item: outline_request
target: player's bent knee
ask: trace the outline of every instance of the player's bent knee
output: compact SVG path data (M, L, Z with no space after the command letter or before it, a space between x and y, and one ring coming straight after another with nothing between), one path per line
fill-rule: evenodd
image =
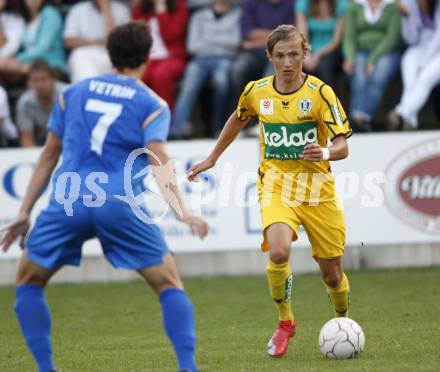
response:
M29 284L39 285L44 287L47 283L50 278L57 270L48 269L41 266L31 261L24 255L21 259L17 272L16 279L16 285L18 286L22 285Z
M342 278L342 276L337 272L333 272L335 273L331 273L324 275L323 280L324 278L324 281L329 287L334 288L340 287L339 286L341 282Z
M166 254L163 259L163 263L148 268L137 270L137 271L148 283L154 291L159 295L163 290L171 288L183 289L183 284L177 271L173 258L170 254Z
M277 264L282 264L288 261L290 256L290 250L282 247L278 248L275 248L270 250L270 257L271 261Z
M149 283L154 291L159 295L164 291L170 289L179 289L183 290L184 288L182 283L179 278L179 280L171 281L165 281L153 283Z
M43 287L46 286L48 279L42 277L36 273L31 271L20 271L17 273L16 282L16 286L27 285L31 284L34 285L38 285Z
M158 294L159 294L165 290L172 288L183 289L183 284L178 274L172 270L161 270L152 273L143 271L138 271L146 280L153 290Z

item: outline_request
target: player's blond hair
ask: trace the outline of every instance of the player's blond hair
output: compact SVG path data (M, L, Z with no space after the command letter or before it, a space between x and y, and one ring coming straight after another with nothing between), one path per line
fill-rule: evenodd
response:
M305 37L295 26L283 24L284 25L280 25L273 30L271 32L268 37L267 44L267 50L271 55L274 48L277 43L281 41L286 41L298 38L302 41L301 42L302 48L304 52L311 50L311 48L307 41Z

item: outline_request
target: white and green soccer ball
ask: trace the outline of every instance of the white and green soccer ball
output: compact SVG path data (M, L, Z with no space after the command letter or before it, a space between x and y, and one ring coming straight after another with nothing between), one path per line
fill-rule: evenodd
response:
M320 332L318 341L321 352L327 359L348 359L356 357L363 351L365 344L365 335L358 323L351 319L342 317L329 320L322 328Z

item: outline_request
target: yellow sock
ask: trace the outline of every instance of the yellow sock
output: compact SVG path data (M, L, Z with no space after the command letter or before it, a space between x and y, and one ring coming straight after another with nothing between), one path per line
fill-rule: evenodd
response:
M267 275L271 297L277 304L279 316L279 320L293 320L294 318L291 308L292 275L292 273L289 262L281 264L277 264L269 260L267 267Z
M344 272L343 277L338 287L337 288L333 288L326 285L328 294L330 298L335 311L335 317L348 317L349 299L349 282Z

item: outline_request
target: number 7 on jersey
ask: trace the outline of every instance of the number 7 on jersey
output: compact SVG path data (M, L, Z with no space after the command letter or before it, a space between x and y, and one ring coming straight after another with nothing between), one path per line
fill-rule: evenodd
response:
M110 126L117 120L121 113L123 108L122 104L106 102L101 100L93 99L88 99L85 107L86 111L98 113L102 114L99 118L91 134L91 150L95 152L99 155L102 155L103 144Z

